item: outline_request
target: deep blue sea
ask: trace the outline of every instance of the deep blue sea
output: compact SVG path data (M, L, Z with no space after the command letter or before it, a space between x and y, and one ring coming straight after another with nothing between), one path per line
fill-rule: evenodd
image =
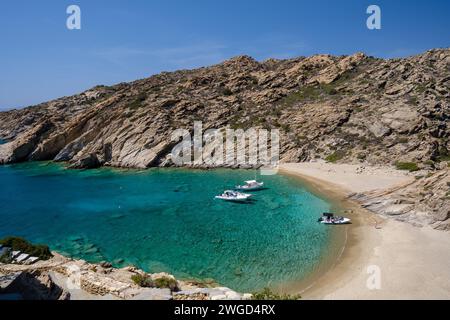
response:
M206 171L182 169L166 169L132 170L104 169L81 171L66 169L63 164L41 162L0 166L0 238L9 235L21 236L35 242L48 244L52 249L64 254L92 262L109 261L118 267L133 264L149 272L169 272L182 279L213 279L218 283L242 291L252 291L286 282L301 280L317 268L330 240L330 229L315 222L321 213L330 209L330 204L307 191L301 183L294 178L282 175L257 177L265 182L267 190L253 192L255 201L250 204L229 203L213 199L216 195L242 181L255 178L255 171L225 169Z

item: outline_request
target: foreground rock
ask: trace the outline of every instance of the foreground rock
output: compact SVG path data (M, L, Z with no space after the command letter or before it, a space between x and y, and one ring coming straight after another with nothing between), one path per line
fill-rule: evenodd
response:
M0 300L8 299L21 300L70 300L70 293L59 286L53 281L48 272L43 271L19 271L17 272L9 272L5 274L0 273Z
M178 280L176 288L144 288L137 285L131 279L133 275L148 275L144 272L134 267L127 267L120 269L112 268L108 263L96 264L91 264L84 261L66 258L54 252L54 257L46 261L40 261L32 265L0 264L0 295L11 294L16 294L21 298L29 300L83 299L171 300L235 300L250 299L251 295L238 293L228 288L222 287L212 288L200 287L198 283ZM159 278L175 278L167 273L148 274L153 281Z

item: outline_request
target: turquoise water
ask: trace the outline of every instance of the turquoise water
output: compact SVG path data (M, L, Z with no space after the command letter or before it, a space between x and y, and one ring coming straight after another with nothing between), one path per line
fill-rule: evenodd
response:
M329 230L316 222L318 215L330 209L330 204L310 193L294 178L279 175L262 177L269 189L255 192L255 201L251 204L236 204L213 199L215 195L245 180L254 178L254 171L220 169L209 171L178 169L152 169L143 171L104 169L83 171L67 170L63 165L50 163L28 163L9 166L0 166L0 237L11 235L23 236L32 241L49 244L52 249L71 256L94 262L105 260L113 262L117 267L133 264L149 272L167 271L181 278L213 279L220 284L242 291L253 290L286 282L300 280L317 268L330 238Z

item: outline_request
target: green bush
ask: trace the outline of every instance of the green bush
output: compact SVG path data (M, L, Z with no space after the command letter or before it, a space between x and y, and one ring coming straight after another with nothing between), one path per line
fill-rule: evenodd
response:
M415 89L416 92L420 94L426 91L427 89L425 85L423 84L418 84Z
M279 294L273 292L268 288L264 288L262 291L256 292L251 295L253 295L252 299L255 300L297 300L302 299L300 295Z
M154 284L150 276L145 274L144 275L140 274L136 274L131 276L131 280L136 284L141 287L154 287Z
M0 263L3 263L8 264L12 262L12 259L10 254L9 253L5 253L1 256L0 257Z
M399 170L406 170L411 172L418 171L419 169L418 165L416 163L410 162L396 162L396 168Z
M416 105L418 104L418 100L416 96L410 96L407 101L407 103L411 104Z
M345 152L341 151L335 151L335 152L326 157L325 160L328 162L334 163L340 160L345 156Z
M48 246L39 244L38 245L34 245L22 238L18 237L8 237L0 240L0 244L4 246L12 248L13 251L20 251L29 255L37 257L42 260L48 260L53 256Z
M137 96L136 101L143 102L147 99L148 95L147 97L147 93L143 92L144 93L141 93Z
M154 280L154 283L155 287L160 288L168 288L172 291L174 291L178 289L178 285L177 281L173 278L169 277L162 277Z
M361 153L357 155L357 158L360 160L364 160L368 157L366 156L368 155Z
M133 101L128 104L128 108L132 109L132 110L140 108L143 106L143 102L147 99L147 94L145 93L140 93Z
M230 96L234 94L233 93L232 90L228 88L224 88L222 91L222 94L226 96Z
M401 144L405 144L408 143L408 138L406 137L402 137L398 138L397 142Z
M284 124L280 125L281 129L286 132L290 132L291 130L290 126L287 124Z
M450 160L450 155L442 155L438 157L438 161L443 161L445 162Z

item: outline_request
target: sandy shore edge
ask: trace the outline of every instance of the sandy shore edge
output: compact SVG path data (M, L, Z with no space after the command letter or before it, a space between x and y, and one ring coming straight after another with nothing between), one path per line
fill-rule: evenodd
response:
M427 227L418 228L408 224L381 217L362 208L358 203L348 200L348 195L360 191L381 190L407 183L412 179L409 175L389 168L366 168L362 173L358 165L347 165L315 163L280 164L280 173L299 177L314 192L348 210L347 216L352 218L353 224L347 227L345 249L331 268L315 280L313 284L301 291L303 299L450 299L450 239L450 234Z

